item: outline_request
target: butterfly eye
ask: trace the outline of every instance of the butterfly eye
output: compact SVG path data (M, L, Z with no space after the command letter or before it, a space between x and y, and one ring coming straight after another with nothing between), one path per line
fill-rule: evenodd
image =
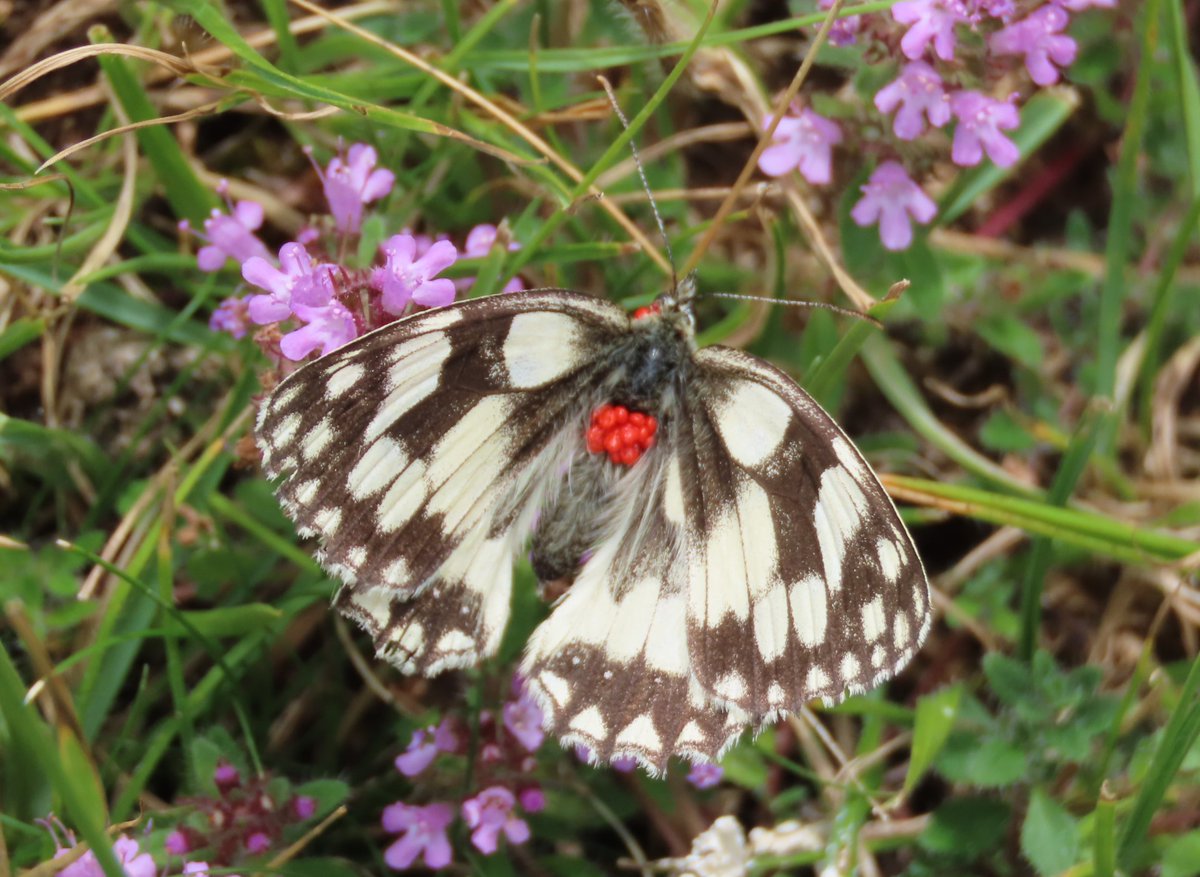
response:
M624 405L606 405L599 406L593 413L587 435L587 449L593 453L606 453L614 464L630 466L637 462L645 451L654 446L657 429L657 419L651 415L636 411L630 411Z

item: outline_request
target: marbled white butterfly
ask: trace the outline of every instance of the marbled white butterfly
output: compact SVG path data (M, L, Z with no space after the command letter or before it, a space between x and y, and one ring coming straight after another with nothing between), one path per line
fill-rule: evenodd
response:
M833 420L781 370L740 350L695 345L691 285L687 284L631 317L612 302L557 288L502 294L425 311L380 328L283 379L261 408L256 435L283 506L304 534L321 538L320 562L343 582L336 606L370 632L381 655L407 672L427 674L473 665L495 653L509 617L514 558L532 540L532 561L541 582L571 582L527 645L521 672L545 712L547 730L604 761L625 755L661 772L672 754L714 760L749 726L761 726L817 697L831 703L898 673L919 647L930 625L928 583L911 539L872 470Z

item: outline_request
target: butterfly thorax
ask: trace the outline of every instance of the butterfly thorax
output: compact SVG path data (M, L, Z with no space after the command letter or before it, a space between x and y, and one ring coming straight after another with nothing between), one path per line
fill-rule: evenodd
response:
M610 377L604 384L603 398L588 401L587 416L600 406L619 406L655 419L660 435L670 432L676 400L688 380L695 345L690 311L665 296L632 323L632 331L610 349L605 367ZM542 583L570 578L601 538L618 480L630 475L630 467L614 462L603 454L589 453L586 449L577 451L567 465L560 491L540 515L533 539L531 558L535 572ZM653 465L654 447L632 465L644 468ZM588 427L584 420L579 427L581 436Z

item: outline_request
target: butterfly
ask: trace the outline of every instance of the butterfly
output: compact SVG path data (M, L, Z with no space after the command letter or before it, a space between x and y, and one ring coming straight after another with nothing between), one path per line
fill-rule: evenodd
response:
M520 670L544 714L546 728L564 743L585 746L597 762L630 757L657 774L674 754L696 761L715 761L749 727L758 728L819 698L833 703L893 676L912 658L930 627L929 590L921 561L895 508L865 460L829 415L784 372L747 352L695 342L693 286L687 282L631 315L610 301L562 289L541 289L479 298L413 314L362 337L288 375L262 404L255 429L265 471L278 480L278 497L302 535L320 538L320 563L343 583L334 603L373 637L379 655L407 672L428 675L475 665L495 654L509 618L514 559L526 549L542 585L569 586L528 641Z

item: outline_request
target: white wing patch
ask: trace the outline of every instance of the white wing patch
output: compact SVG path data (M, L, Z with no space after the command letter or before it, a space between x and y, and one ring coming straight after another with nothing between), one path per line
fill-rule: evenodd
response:
M717 403L713 412L716 427L729 454L742 466L753 467L761 465L775 454L779 448L793 416L790 406L777 394L759 384L747 381L738 381L732 387L728 395Z
M514 317L504 344L503 355L510 385L515 389L530 389L544 386L560 378L580 365L586 347L581 344L581 331L578 321L564 314L550 311L531 311Z

